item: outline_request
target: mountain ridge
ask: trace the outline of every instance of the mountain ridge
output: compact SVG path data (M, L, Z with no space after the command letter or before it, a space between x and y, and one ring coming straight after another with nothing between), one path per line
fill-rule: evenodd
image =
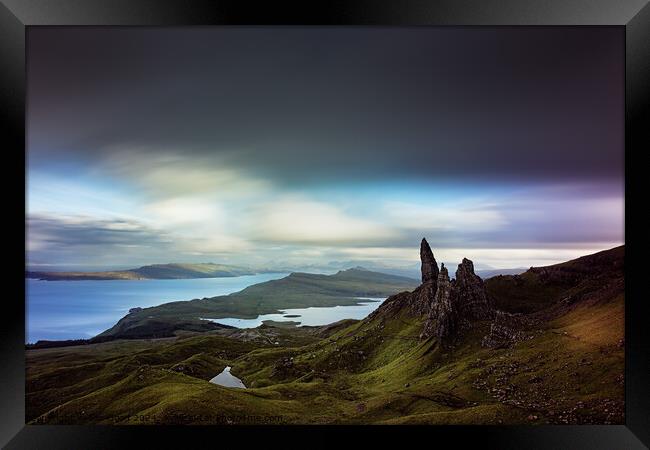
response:
M184 279L229 277L277 272L294 272L290 268L282 266L274 269L266 267L255 268L243 266L213 263L157 263L130 269L95 271L75 271L63 270L57 271L25 270L25 278L49 281L64 281L87 280L91 281L114 280ZM354 269L381 273L409 278L413 278L418 274L417 270L411 270L372 265L368 267L350 262L348 269L337 269L341 271ZM524 272L526 268L514 268L510 269L478 269L476 273L485 278L500 275L512 275ZM332 266L328 270L338 270Z

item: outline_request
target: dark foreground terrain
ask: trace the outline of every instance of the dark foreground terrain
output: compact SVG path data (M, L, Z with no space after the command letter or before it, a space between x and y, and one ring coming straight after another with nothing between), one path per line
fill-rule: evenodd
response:
M266 325L252 330L220 329L204 332L179 330L174 337L148 340L136 339L27 351L27 420L35 423L96 424L348 423L355 424L550 424L624 423L624 280L623 276L624 246L553 266L533 268L520 275L493 277L484 282L474 274L471 261L463 260L451 281L446 268L439 268L425 240L421 249L423 283L415 290L394 295L363 321L345 321L322 327L279 327ZM222 387L207 381L227 367L249 387L245 390Z

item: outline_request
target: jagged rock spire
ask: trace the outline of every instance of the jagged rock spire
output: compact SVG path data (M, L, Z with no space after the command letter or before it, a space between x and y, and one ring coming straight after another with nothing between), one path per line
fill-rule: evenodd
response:
M494 316L494 307L486 291L483 281L479 276L475 274L473 263L470 259L464 258L456 271L456 275L453 294L463 317L469 319L480 320L489 319Z
M431 249L428 243L424 237L421 242L420 253L421 264L422 282L425 283L429 281L436 281L438 277L439 273L438 266Z
M390 297L368 317L391 317L403 310L416 317L426 317L420 338L436 338L443 347L452 347L464 330L472 327L475 322L493 319L495 315L494 305L486 290L482 279L474 273L474 267L471 260L464 258L459 266L454 280L450 280L448 270L442 263L439 269L430 247L425 238L422 238L420 250L422 278L422 284L412 292L404 292Z
M425 337L436 336L444 346L455 334L457 326L457 312L451 296L452 286L448 274L447 268L442 264L437 280L437 288L429 316L422 333L420 337Z
M452 295L452 286L448 274L448 270L442 264L438 280L438 287L434 302L434 308L437 319L435 334L440 339L443 344L450 338L454 337L456 333L458 320L457 313Z

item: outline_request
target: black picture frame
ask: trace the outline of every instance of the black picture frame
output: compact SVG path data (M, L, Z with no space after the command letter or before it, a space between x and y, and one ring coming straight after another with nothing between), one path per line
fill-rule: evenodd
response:
M645 239L644 220L632 218L644 209L642 160L650 127L648 108L648 81L650 77L650 7L646 0L546 0L447 0L443 1L409 0L396 2L381 0L313 1L297 3L196 0L3 0L0 4L0 88L3 129L3 177L5 197L5 243L13 244L5 260L5 290L0 344L2 351L0 430L0 444L9 448L104 448L127 447L138 441L154 446L188 448L223 445L240 445L255 437L283 444L315 442L338 442L352 432L361 434L365 445L391 442L403 445L441 445L445 441L454 442L454 448L470 443L488 448L646 448L650 443L650 391L647 384L650 372L648 334L645 330L646 306L643 259ZM540 426L520 427L498 426L376 427L292 427L290 437L285 429L274 427L102 427L25 425L24 302L24 270L19 262L25 255L25 229L21 223L25 208L24 175L17 168L25 162L25 43L27 27L62 25L126 26L263 25L511 26L524 25L555 26L617 26L625 28L626 64L625 152L626 330L626 424L622 426Z

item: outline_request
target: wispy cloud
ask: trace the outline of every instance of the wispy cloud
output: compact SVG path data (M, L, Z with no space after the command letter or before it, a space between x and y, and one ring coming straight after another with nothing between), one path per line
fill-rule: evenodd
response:
M257 240L287 243L302 243L331 244L376 242L383 240L389 240L399 235L398 230L385 225L381 220L361 217L350 212L345 211L335 205L303 198L299 196L281 197L274 201L255 206L249 211L252 217L249 222L253 238Z
M417 259L416 249L420 238L426 236L437 252L451 260L476 255L480 263L497 267L538 265L545 261L557 262L565 255L572 257L623 243L623 197L616 189L598 193L581 186L520 189L491 196L488 203L484 197L451 191L446 195L437 188L435 201L396 201L381 195L349 198L305 192L293 193L270 186L266 191L243 197L222 197L220 193L196 192L177 195L170 193L153 198L134 189L132 199L138 206L126 216L93 211L86 215L60 214L31 209L28 224L30 261L43 262L75 263L82 261L96 262L97 256L122 264L170 261L222 260L234 263L267 265L282 261L296 265L348 259L383 262L397 265L411 263ZM420 190L411 196L420 198L428 196ZM68 203L73 206L76 198L72 194Z
M252 176L245 171L230 164L226 155L185 155L182 150L172 150L146 148L136 145L121 144L110 149L93 168L94 173L101 175L109 174L113 178L121 179L139 190L141 194L153 198L163 198L171 196L210 195L220 198L240 198L258 194L270 188L270 183L259 176Z
M465 232L486 231L504 228L508 223L507 219L499 209L497 204L482 204L482 202L459 198L454 202L439 206L434 202L417 204L408 202L399 202L391 201L383 204L383 211L387 218L394 222L400 223L405 227L411 227L424 230L457 230L461 229Z

